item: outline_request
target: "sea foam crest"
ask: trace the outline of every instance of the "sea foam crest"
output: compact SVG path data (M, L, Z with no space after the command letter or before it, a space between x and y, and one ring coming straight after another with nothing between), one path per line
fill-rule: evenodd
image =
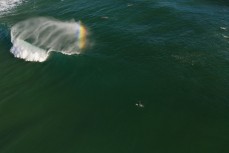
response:
M11 10L17 6L17 5L21 4L24 0L0 0L0 14L2 14L9 11L10 10Z
M10 52L13 53L14 56L18 58L25 59L27 61L41 62L45 61L48 57L49 56L49 52L46 52L46 51L42 49L37 47L30 44L25 41L19 39L15 39L13 43L13 47L11 48Z

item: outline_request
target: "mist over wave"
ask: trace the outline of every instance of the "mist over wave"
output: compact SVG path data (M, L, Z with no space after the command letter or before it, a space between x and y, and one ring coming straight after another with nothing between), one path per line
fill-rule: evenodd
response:
M35 61L42 62L46 60L49 55L52 51L58 52L69 55L76 54L80 54L85 46L86 44L86 30L84 26L80 22L70 21L60 21L53 18L37 17L39 18L32 18L18 23L14 25L11 29L11 41L13 45L10 51L14 54L15 57L24 59L27 61Z

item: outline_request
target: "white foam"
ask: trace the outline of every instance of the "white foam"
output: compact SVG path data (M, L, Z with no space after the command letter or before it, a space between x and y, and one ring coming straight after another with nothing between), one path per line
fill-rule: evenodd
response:
M229 36L222 34L223 37L227 39L229 38Z
M40 48L39 48L30 44L25 41L19 39L15 39L13 43L13 47L11 48L10 52L14 54L15 57L23 59L27 61L42 62L43 62L48 58L49 54L50 53L45 50Z
M13 9L17 6L21 4L24 0L0 0L0 14L3 14Z
M228 30L227 29L226 27L220 27L220 29L224 30Z

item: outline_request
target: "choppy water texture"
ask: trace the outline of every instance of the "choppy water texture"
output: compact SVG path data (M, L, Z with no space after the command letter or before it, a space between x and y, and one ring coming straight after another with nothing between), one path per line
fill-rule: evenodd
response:
M163 153L228 153L229 131L229 16L229 3L225 0L216 1L212 0L180 0L170 1L128 0L124 1L102 0L98 1L86 0L0 0L0 153L7 153ZM44 56L52 48L48 44L55 41L56 36L55 27L48 29L48 34L55 33L52 37L43 37L34 43L34 38L41 38L35 33L40 28L30 29L43 24L37 24L36 20L34 26L19 30L19 34L31 30L32 37L21 37L15 40L11 33L13 28L23 21L40 18L51 19L63 23L69 22L78 25L79 21L85 25L88 34L86 41L76 30L74 44L78 47L75 51L86 45L80 54L63 55L64 49L52 49L52 51L43 62L31 62L15 57L29 57L34 60L38 58L37 51L45 51ZM68 39L64 39L58 45L65 45ZM80 40L85 40L83 44L79 45Z

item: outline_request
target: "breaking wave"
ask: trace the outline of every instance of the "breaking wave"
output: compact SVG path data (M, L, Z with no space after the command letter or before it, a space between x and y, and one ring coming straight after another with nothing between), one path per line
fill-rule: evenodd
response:
M23 59L27 61L31 61L42 62L46 60L52 51L59 52L68 55L76 54L80 54L86 45L86 33L87 35L86 29L80 22L70 21L61 21L51 18L40 17L38 18L34 18L23 21L16 24L11 28L11 41L13 45L10 51L14 54L15 57Z

